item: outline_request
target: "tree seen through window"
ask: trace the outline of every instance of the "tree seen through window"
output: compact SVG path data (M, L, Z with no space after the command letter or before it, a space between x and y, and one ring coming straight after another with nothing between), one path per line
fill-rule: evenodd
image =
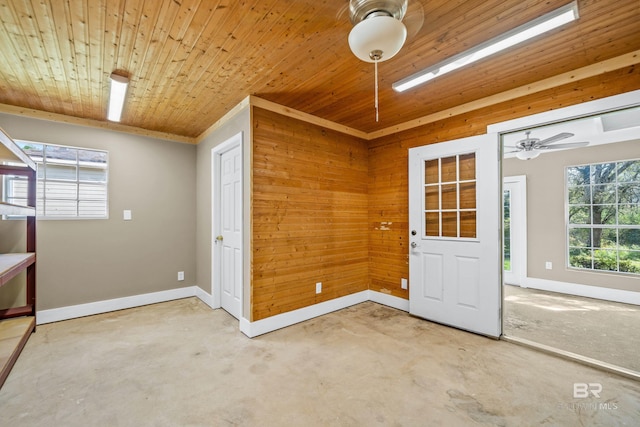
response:
M640 159L567 167L568 229L569 267L606 271L640 274Z

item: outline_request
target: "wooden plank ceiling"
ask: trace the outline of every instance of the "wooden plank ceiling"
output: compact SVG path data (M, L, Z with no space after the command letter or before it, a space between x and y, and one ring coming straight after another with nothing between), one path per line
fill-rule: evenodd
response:
M105 121L110 73L116 71L130 77L131 82L122 123L139 128L195 138L250 94L366 132L372 132L640 49L640 0L579 0L580 20L550 34L400 95L391 89L392 83L569 2L565 0L409 0L408 24L410 37L398 56L380 64L380 121L376 124L373 107L374 68L354 58L346 42L351 25L345 0L0 0L0 103L88 119Z

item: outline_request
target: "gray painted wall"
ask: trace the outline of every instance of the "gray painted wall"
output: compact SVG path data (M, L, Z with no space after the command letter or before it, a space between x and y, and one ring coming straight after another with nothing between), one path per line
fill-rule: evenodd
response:
M15 139L19 139L105 150L109 151L109 220L40 220L37 224L37 310L43 310L191 286L196 284L196 223L196 146L99 129L4 114L0 114L0 126ZM0 232L3 238L15 235L15 221L0 221ZM132 210L133 221L122 221L123 209ZM185 271L185 281L177 282L177 271Z
M250 303L249 295L250 291L250 205L251 135L251 124L250 107L245 107L223 125L197 145L197 217L196 221L197 227L196 247L197 259L197 271L196 282L200 288L213 295L212 288L212 249L213 245L212 232L212 149L225 141L241 132L243 133L244 183L244 218L245 232L243 237L245 258L244 263L244 298L243 313L250 313Z
M528 273L529 277L633 291L640 291L640 281L637 276L599 272L581 271L567 268L566 253L565 204L565 192L564 171L567 166L640 158L640 141L636 140L541 154L538 158L526 161L515 159L505 159L503 163L503 176L527 175L527 229ZM553 270L545 270L545 261L552 261Z

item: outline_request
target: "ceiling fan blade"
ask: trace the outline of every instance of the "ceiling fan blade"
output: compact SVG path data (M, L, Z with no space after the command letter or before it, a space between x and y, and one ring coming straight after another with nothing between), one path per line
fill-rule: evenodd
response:
M502 154L509 154L516 153L522 150L514 150L512 151L505 152Z
M564 132L562 133L561 133L543 140L539 141L536 145L538 147L546 146L546 145L574 136L574 134L572 133Z
M571 148L575 148L585 146L589 144L589 142L584 141L586 142L576 142L570 143L558 144L547 146L537 147L540 149L556 149Z
M421 29L424 23L424 8L421 2L417 1L409 1L406 13L402 21L404 23L407 30L407 39L409 40L416 36Z
M349 19L349 4L348 2L344 5L337 11L336 16L336 20L338 21L342 21L343 19L348 21Z

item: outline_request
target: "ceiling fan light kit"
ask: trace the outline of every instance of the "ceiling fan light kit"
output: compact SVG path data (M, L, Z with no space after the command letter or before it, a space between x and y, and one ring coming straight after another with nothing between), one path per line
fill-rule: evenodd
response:
M541 152L532 150L533 151L519 151L516 153L516 157L521 160L530 160L535 158L539 156Z
M350 18L354 26L349 35L348 42L353 54L359 59L365 62L374 63L375 76L374 103L376 123L379 119L378 96L378 75L377 64L391 58L397 54L405 43L407 35L406 27L402 22L407 6L407 0L350 0Z
M577 2L574 1L487 41L461 53L396 82L392 86L395 91L400 92L407 90L450 72L458 69L487 57L578 19L579 16Z
M565 132L560 133L542 140L538 138L531 137L531 131L525 131L525 138L517 142L516 145L510 147L504 146L514 151L505 152L505 154L515 153L516 157L521 160L530 160L539 156L542 151L549 150L565 149L583 147L590 143L585 141L579 142L573 142L560 144L556 144L556 142L575 136L573 133Z
M407 33L405 26L397 19L387 15L383 15L365 19L358 23L351 31L348 39L350 48L355 56L362 61L371 63L385 61L396 55L402 47L406 39ZM382 52L378 57L371 54L377 51Z

